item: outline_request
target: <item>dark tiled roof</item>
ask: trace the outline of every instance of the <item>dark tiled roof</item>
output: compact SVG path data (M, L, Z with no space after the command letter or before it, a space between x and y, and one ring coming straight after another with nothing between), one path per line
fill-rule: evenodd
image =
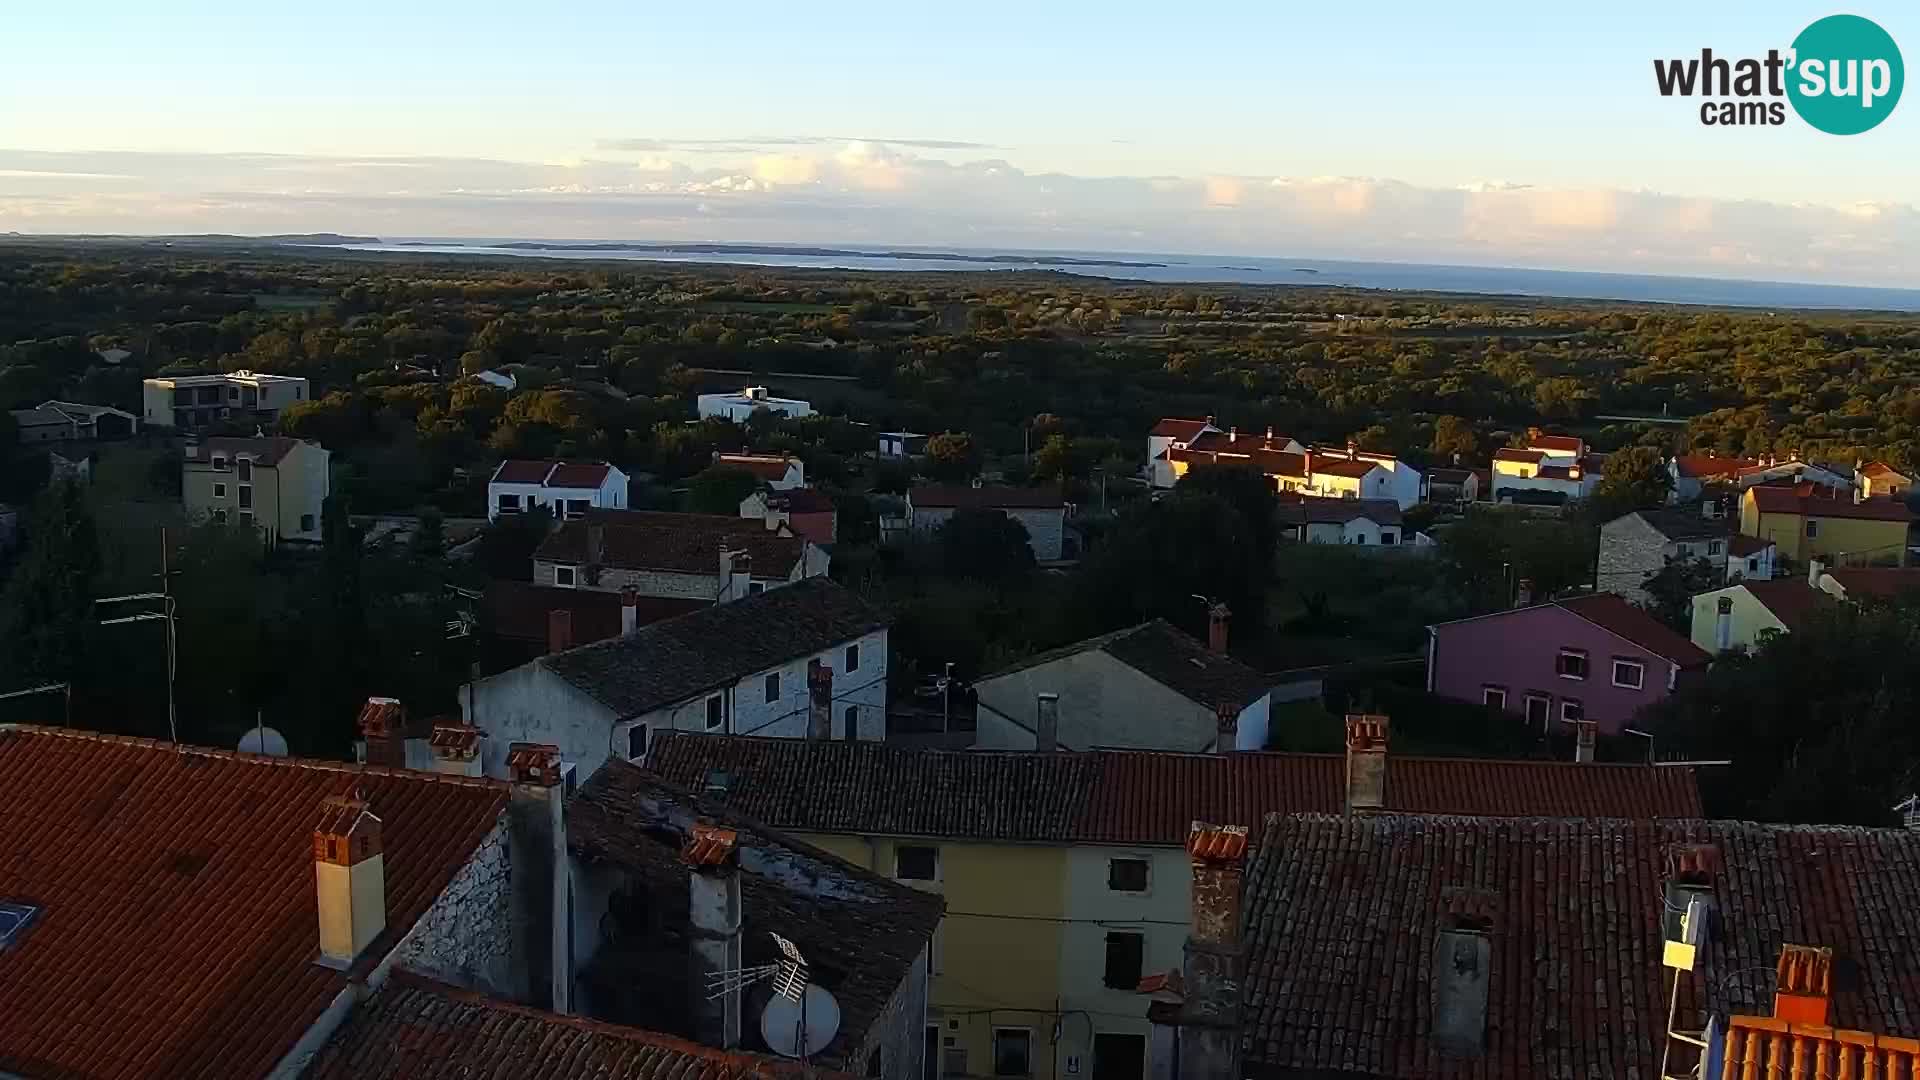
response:
M1229 451L1220 449L1196 450L1170 449L1164 453L1168 460L1196 464L1253 467L1267 475L1305 478L1305 454L1242 444L1239 449Z
M1914 520L1913 513L1902 500L1886 498L1869 499L1857 503L1846 497L1831 498L1808 494L1795 488L1766 485L1758 485L1747 489L1759 512L1810 516L1816 517L1909 522Z
M239 454L250 455L258 465L275 466L296 447L301 444L301 440L283 436L261 437L236 437L220 436L200 439L197 453L191 453L188 459L198 461L209 460L213 452L219 452L230 459Z
M732 683L745 676L840 645L888 625L886 616L855 594L825 578L812 578L735 601L711 606L641 628L635 633L545 657L536 662L623 716L638 715Z
M771 506L795 514L826 513L834 512L836 508L832 499L817 489L808 487L768 493L768 501Z
M1553 435L1534 435L1529 438L1529 448L1577 454L1584 448L1584 442L1580 437Z
M1703 1005L1719 1012L1771 1013L1772 971L1782 943L1828 946L1860 973L1851 987L1836 980L1832 1024L1909 1036L1920 1030L1920 968L1912 954L1920 935L1920 835L1908 831L1758 825L1745 823L1312 815L1272 819L1247 876L1244 1044L1249 1065L1261 1074L1522 1080L1655 1076L1668 1001L1661 959L1663 888L1669 852L1677 844L1712 843L1720 853L1713 888L1721 937L1703 948L1702 969L1683 983L1682 1016L1696 1023ZM1448 897L1458 889L1491 890L1493 902L1484 1054L1474 1057L1446 1057L1429 1037L1436 938Z
M901 884L783 834L736 810L667 782L646 769L615 759L598 771L568 804L569 846L590 865L611 865L643 883L668 931L658 943L623 952L620 945L594 958L603 975L621 983L627 964L645 968L625 973L633 979L664 980L685 969L684 933L688 868L680 854L696 821L734 829L741 877L744 963L751 965L773 960L772 931L791 939L808 961L811 980L834 994L842 1011L840 1033L820 1056L825 1063L856 1067L846 1059L859 1046L923 951L927 950L946 906L940 896ZM686 994L677 994L672 1006L621 1019L682 1031L691 1022L685 1011ZM796 888L795 881L817 882L817 889Z
M1441 467L1430 469L1428 473L1430 482L1434 484L1460 485L1465 483L1468 478L1475 473L1472 469L1462 468Z
M1210 421L1175 418L1163 418L1148 432L1151 436L1164 437L1183 442L1188 442L1211 425Z
M1762 581L1741 581L1738 586L1744 588L1772 613L1779 622L1790 630L1801 628L1814 612L1834 605L1838 601L1825 592L1809 586L1802 577Z
M1343 524L1358 518L1365 518L1379 525L1400 525L1403 521L1403 515L1397 502L1391 499L1346 499L1308 496L1282 496L1276 511L1281 520L1294 524L1309 523Z
M1738 534L1730 536L1729 543L1729 551L1731 555L1743 557L1755 554L1776 546L1774 542Z
M597 642L620 635L622 622L622 595L598 590L548 587L520 581L491 581L486 588L487 630L500 636L545 643L548 635L548 613L557 609L571 612L573 641L578 644ZM679 598L637 596L637 624L642 626L711 606L707 601Z
M1857 600L1868 596L1889 598L1920 588L1920 568L1872 568L1844 569L1826 571L1846 590L1848 599Z
M1659 656L1685 667L1705 665L1712 658L1696 645L1643 610L1610 593L1597 593L1591 595L1558 601L1559 606L1598 626Z
M1885 462L1876 460L1859 467L1858 474L1875 479L1889 477L1900 479L1909 479L1908 475L1897 470Z
M953 752L918 750L873 743L741 738L666 732L655 737L649 763L673 782L698 786L713 769L731 777L728 804L779 827L804 831L1060 843L1183 844L1193 819L1257 826L1268 813L1342 810L1346 796L1344 756L1282 753L1189 754L1131 751L1077 753ZM1637 817L1698 817L1701 811L1694 772L1680 767L1388 756L1387 808L1406 812Z
M573 488L598 488L607 478L611 471L610 466L604 463L572 462L563 461L556 464L546 480L547 486Z
M1270 690L1270 681L1247 665L1227 655L1212 652L1205 645L1164 620L1155 620L1034 655L982 678L981 682L1096 649L1108 654L1193 701L1211 707L1223 704L1241 708Z
M552 461L508 459L500 463L490 481L496 483L542 484L556 463Z
M1374 469L1383 467L1377 462L1363 458L1351 460L1345 459L1328 460L1316 456L1313 463L1315 474L1321 474L1353 478L1363 477Z
M751 555L754 577L787 578L804 556L805 539L768 532L762 519L744 519L729 516L621 510L592 510L584 520L570 520L544 540L535 553L536 560L578 564L589 563L589 524L603 527L602 565L623 569L652 570L691 574L718 575L720 544Z
M948 486L915 486L908 491L908 500L913 507L920 508L1058 509L1065 505L1065 500L1057 489L1031 488L997 485L984 485L980 487Z
M1635 511L1632 516L1637 517L1659 534L1673 541L1700 539L1727 539L1731 534L1733 522L1730 518L1708 519L1697 508L1673 508Z
M325 798L360 790L383 823L388 930L351 974L355 978L415 923L497 822L508 798L504 783L239 754L67 731L22 727L0 735L0 899L31 902L41 910L26 936L0 953L0 1071L35 1077L168 1080L265 1076L349 984L349 974L319 966L312 837Z
M1742 470L1757 466L1761 463L1756 459L1695 454L1678 456L1674 461L1680 476L1701 479L1736 475Z
M1542 451L1512 448L1502 448L1494 453L1493 460L1532 464L1539 464L1546 456Z
M522 1080L569 1080L586 1075L605 1080L752 1080L758 1078L847 1077L851 1074L821 1072L793 1062L761 1055L717 1050L659 1033L544 1012L434 982L405 971L395 971L382 989L360 1004L303 1075L304 1080L474 1080L485 1076Z

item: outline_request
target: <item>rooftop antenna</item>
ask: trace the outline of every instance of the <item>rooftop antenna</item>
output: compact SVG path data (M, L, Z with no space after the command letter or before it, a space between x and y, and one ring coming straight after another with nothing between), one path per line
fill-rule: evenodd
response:
M177 719L174 694L177 664L175 602L170 593L170 573L168 563L167 529L161 528L161 552L160 591L96 599L98 605L145 601L160 601L161 611L147 612L100 621L99 625L114 625L145 621L164 621L166 625L167 695L167 714L170 740L178 746Z
M713 1000L771 978L775 995L794 1003L801 1003L807 984L808 968L805 959L792 941L776 933L769 933L783 957L775 963L711 972L708 976L708 1000Z

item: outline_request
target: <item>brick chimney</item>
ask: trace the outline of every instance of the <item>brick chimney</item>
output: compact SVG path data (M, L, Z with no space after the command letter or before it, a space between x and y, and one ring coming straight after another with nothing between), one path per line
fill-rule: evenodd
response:
M1351 714L1346 717L1346 764L1347 786L1346 810L1350 814L1363 811L1384 809L1387 774L1387 754L1389 734L1389 718L1383 715Z
M1230 703L1223 702L1216 704L1214 711L1216 722L1216 752L1223 754L1230 753L1237 749L1239 709Z
M1231 612L1227 605L1222 602L1214 602L1209 605L1208 644L1210 651L1221 654L1226 653L1228 648L1228 637Z
M406 763L404 736L405 708L399 700L391 697L370 697L363 706L356 723L364 743L362 760L365 764L404 769Z
M443 774L476 777L483 775L483 765L480 752L483 733L477 728L457 721L434 724L429 737L429 744L433 759L433 771Z
M319 936L319 964L345 971L386 927L384 871L381 822L364 800L349 796L333 796L323 800L313 839Z
M563 810L564 790L560 749L555 745L517 742L508 747L507 767L511 783L507 819L511 871L509 885L510 953L517 984L512 995L521 1004L562 1014L570 1013L571 965L567 917L570 889Z
M1489 937L1494 924L1497 897L1492 890L1473 888L1451 888L1442 891L1443 912L1436 938L1432 972L1432 1040L1444 1054L1467 1057L1484 1053L1491 951Z
M1191 863L1191 926L1184 950L1182 974L1186 993L1180 1016L1180 1036L1178 1040L1179 1075L1186 1077L1239 1077L1239 1062L1243 949L1241 940L1244 864L1249 842L1245 826L1217 826L1195 820L1191 823L1187 845Z
M742 911L737 832L705 823L694 823L681 855L689 870L689 926L691 1003L697 1042L727 1050L739 1046L741 1037L741 995L737 987L716 997L709 997L709 975L742 969Z
M809 695L809 712L808 737L813 740L826 741L832 739L832 692L834 676L833 669L815 659L808 667L807 680Z
M1774 1019L1794 1023L1825 1025L1829 1023L1832 989L1833 952L1831 948L1784 944L1778 959Z
M1052 752L1058 749L1059 694L1053 692L1040 692L1036 698L1035 750L1041 752Z
M638 590L631 584L621 589L621 636L631 636L638 628Z
M548 653L553 654L563 653L571 649L574 643L571 611L566 609L551 609L548 613L547 623Z

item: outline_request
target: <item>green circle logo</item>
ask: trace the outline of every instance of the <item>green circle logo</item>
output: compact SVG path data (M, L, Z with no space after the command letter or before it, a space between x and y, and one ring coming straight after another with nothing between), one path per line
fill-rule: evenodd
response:
M1905 79L1901 53L1890 35L1873 21L1854 15L1835 15L1818 20L1803 30L1793 42L1792 72L1787 89L1792 106L1804 121L1823 132L1839 135L1859 134L1875 127L1892 112L1899 99Z

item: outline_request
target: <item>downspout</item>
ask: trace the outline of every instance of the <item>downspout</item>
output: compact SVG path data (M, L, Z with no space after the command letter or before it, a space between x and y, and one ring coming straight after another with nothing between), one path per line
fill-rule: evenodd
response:
M1437 629L1432 626L1428 626L1429 638L1426 661L1426 689L1428 693L1435 693L1437 650Z

